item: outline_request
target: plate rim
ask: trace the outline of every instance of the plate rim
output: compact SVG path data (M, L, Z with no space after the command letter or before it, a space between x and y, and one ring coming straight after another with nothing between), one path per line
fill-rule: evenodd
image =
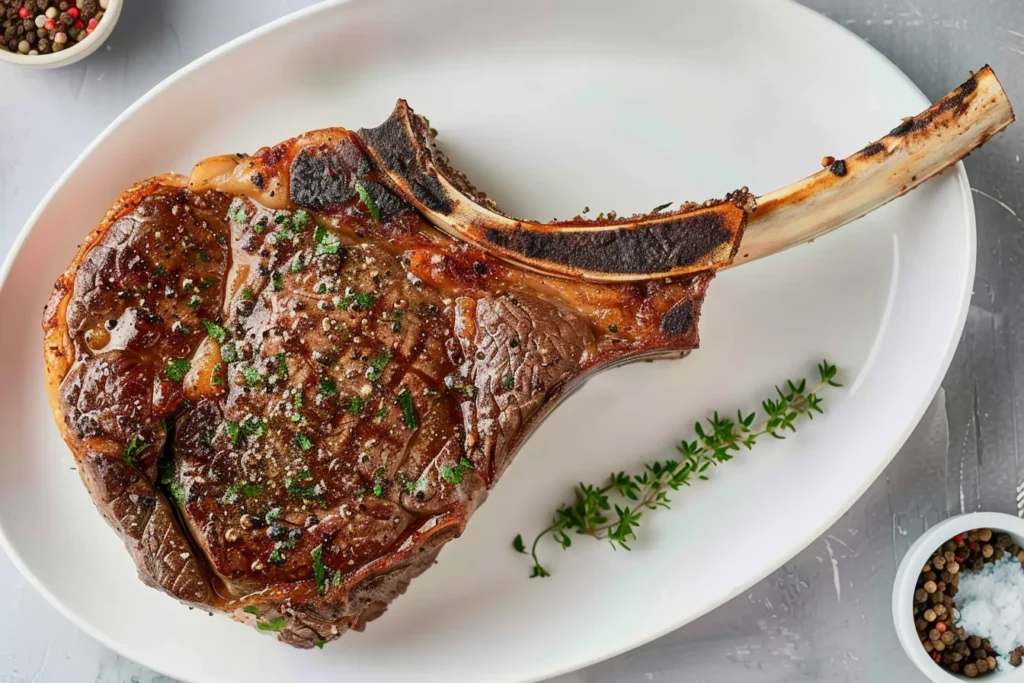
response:
M876 468L842 502L833 514L824 516L812 532L775 557L764 566L778 566L808 547L848 511L888 466L916 428L945 378L962 338L970 306L977 264L977 227L974 200L963 161L943 173L954 179L965 211L966 242L964 254L967 261L957 315L935 374L912 418L893 441L888 454L879 460ZM353 0L321 0L309 6L291 12L242 34L194 59L173 72L149 89L116 117L91 141L52 185L35 207L16 236L0 268L0 292L4 289L14 265L26 241L51 201L89 156L139 110L179 81L237 46L273 32L287 25L335 7L350 4ZM162 675L180 679L175 673L139 655L128 645L116 641L66 605L47 589L27 565L8 538L0 524L0 547L21 575L58 613L105 647ZM700 612L623 640L619 647L570 662L561 667L542 673L514 679L523 683L534 683L575 671L610 659L660 638L702 617L731 600L770 574L770 570L749 583L738 584L730 591L724 591ZM824 21L857 40L880 60L921 99L922 108L930 104L930 100L910 77L875 46L861 38L847 27L795 0L774 0L816 21Z

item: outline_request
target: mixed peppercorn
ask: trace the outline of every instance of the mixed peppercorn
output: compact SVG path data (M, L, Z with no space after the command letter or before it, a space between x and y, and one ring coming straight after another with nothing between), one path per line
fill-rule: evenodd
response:
M0 18L2 22L3 37L0 41L0 49L26 55L41 55L59 52L86 38L95 30L102 19L109 0L0 0Z
M998 654L1007 654L1012 665L1019 666L1024 652L997 653L988 640L967 633L965 629L956 625L959 615L955 600L962 571L978 571L986 564L1002 559L1008 553L1024 563L1024 550L1005 534L995 534L989 529L976 529L956 536L937 549L918 577L913 606L916 629L925 649L936 663L947 670L971 678L988 674L996 670Z

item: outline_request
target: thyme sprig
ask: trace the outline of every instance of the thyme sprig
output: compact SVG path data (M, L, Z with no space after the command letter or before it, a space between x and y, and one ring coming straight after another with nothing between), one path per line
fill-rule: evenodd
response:
M823 412L820 392L827 387L838 387L836 366L824 361L818 365L819 381L808 391L807 379L787 380L783 387L776 386L777 397L766 398L761 404L763 414L759 420L757 411L746 414L738 410L735 419L721 416L717 411L703 423L694 424L695 439L682 441L675 447L681 457L646 464L640 474L612 473L601 485L580 483L574 490L575 501L557 508L550 525L537 534L528 552L521 535L516 535L512 545L517 552L530 555L533 561L531 577L547 577L551 574L538 560L538 543L548 534L565 550L572 545L572 533L609 541L613 549L631 550L629 544L637 539L637 533L645 512L670 507L669 492L691 485L693 479L706 481L709 468L730 460L742 449L752 449L760 437L769 436L783 440L788 432L795 432L798 418L805 415L810 419Z

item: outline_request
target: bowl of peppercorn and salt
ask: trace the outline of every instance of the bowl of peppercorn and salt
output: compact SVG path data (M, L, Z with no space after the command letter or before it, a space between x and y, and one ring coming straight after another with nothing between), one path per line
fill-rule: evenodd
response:
M43 68L53 68L74 63L94 52L110 34L119 17L123 0L0 0L0 60L24 66Z
M893 595L893 616L900 643L917 668L932 681L943 683L981 678L993 681L1024 682L1024 519L1002 513L971 513L947 519L925 532L908 551L897 572Z

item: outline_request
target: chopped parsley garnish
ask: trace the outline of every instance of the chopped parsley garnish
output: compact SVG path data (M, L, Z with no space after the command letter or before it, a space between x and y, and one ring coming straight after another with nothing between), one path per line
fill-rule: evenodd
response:
M320 640L315 641L315 646L319 649L323 649L325 645L326 641Z
M220 501L221 505L232 505L236 502L240 494L241 484L236 483L229 486L225 489Z
M279 271L273 271L271 275L272 291L278 292L283 290L283 279Z
M204 278L199 281L200 288L204 290L210 288L214 284L212 280Z
M288 376L288 367L286 361L286 354L283 352L278 352L275 357L280 374L287 378Z
M340 246L340 242L337 236L330 233L321 226L317 226L314 232L314 240L317 244L315 251L316 255L330 254L334 254L338 253Z
M282 516L282 511L280 507L275 507L267 512L265 518L268 523L272 523L280 520Z
M311 218L308 212L302 209L295 211L291 218L291 224L296 231L300 231L306 228L310 222Z
M374 474L374 484L372 488L372 492L375 497L380 498L384 496L385 490L389 487L390 483L387 479L386 475L386 471L384 467L379 467Z
M226 216L231 220L239 223L248 222L248 216L243 207L238 209L233 211L229 210Z
M158 267L153 270L153 275L158 277L164 275L168 273L168 270L162 267Z
M295 392L293 399L293 404L295 409L297 410L302 408L304 404L303 394L297 391Z
M190 361L186 359L173 359L168 363L165 371L167 378L173 381L178 382L184 379L190 368Z
M456 485L462 482L466 471L473 469L473 465L468 459L463 457L456 466L441 466L440 473L443 479L451 484Z
M276 564L280 564L285 562L286 558L278 549L273 550L268 559L271 563Z
M296 256L291 265L289 269L291 273L301 273L304 269L304 265L300 256Z
M141 440L141 435L134 435L124 448L123 458L125 463L130 466L134 466L136 459L135 457L153 445L146 443Z
M266 423L258 417L252 416L248 416L239 425L242 434L247 437L259 438L265 435L268 431L268 427Z
M335 572L331 580L332 587L336 587L340 586L342 576L340 571Z
M199 295L195 294L188 300L187 305L191 308L196 309L202 304L202 299Z
M301 209L296 211L289 217L285 212L281 211L276 212L274 218L275 223L282 226L282 233L286 232L300 232L306 228L312 220L310 214L306 211Z
M397 397L396 402L402 411L404 425L408 428L414 430L418 427L418 421L414 407L412 394L408 388L403 388Z
M283 630L285 626L285 620L282 616L268 621L257 621L257 628L262 631L279 632ZM283 562L283 557L281 561Z
M225 379L223 374L224 366L223 362L219 362L214 365L211 376L211 384L214 386L220 386L224 384Z
M294 231L287 227L283 227L278 234L278 239L283 240L289 240L294 239L295 235Z
M411 481L405 483L405 489L408 493L413 494L426 488L429 482L424 478Z
M228 332L224 328L217 324L207 320L201 321L209 336L219 343L224 344L228 338Z
M364 403L364 399L359 396L353 396L348 399L347 408L348 412L358 415L361 411L363 407Z
M221 347L221 355L223 360L228 363L232 363L238 361L239 358L236 345L233 343L229 343Z
M515 380L514 376L510 374L510 375L506 376L503 383L505 389L510 389L514 388Z
M158 484L167 494L170 498L178 504L182 504L185 497L184 489L176 477L173 458L162 455L157 461L158 475Z
M316 488L312 486L304 486L296 482L290 478L285 480L285 485L287 493L293 496L308 499L316 498Z
M322 544L311 550L311 556L313 563L313 570L318 592L323 593L326 588L326 571L322 559L323 549Z
M300 432L296 434L295 441L298 446L301 450L306 451L310 450L313 446L312 441L304 433Z
M318 390L321 395L326 396L332 396L337 394L337 387L335 382L331 379L325 378L320 381Z
M376 420L381 421L387 416L388 412L387 406L380 408L376 415Z
M238 445L241 435L241 429L239 423L231 421L227 421L225 424L225 429L228 436L233 447Z
M258 370L254 367L250 367L242 368L241 372L245 381L246 385L251 387L259 385L262 381L262 378Z
M244 484L240 482L235 482L226 488L220 502L224 505L232 505L237 502L240 495L249 498L255 497L261 494L263 490L263 486L258 484Z
M327 293L327 287L325 283L320 283L314 288L314 292L321 295Z
M385 368L391 359L391 355L389 351L385 350L371 361L370 366L366 372L367 379L371 381L376 381L380 379Z
M204 263L209 263L210 259L208 255L205 251L200 251L199 253L199 257L200 261Z
M254 231L258 234L262 234L266 229L266 225L261 222L257 222L252 226Z
M368 209L374 221L379 222L380 218L380 212L378 207L366 187L357 181L355 184L355 189L361 201Z
M371 294L365 293L356 293L354 296L355 303L358 310L366 310L372 307L375 301L375 297Z
M242 296L245 301L254 302L256 301L256 296L251 288L245 288L242 293Z
M259 608L253 605L249 605L244 608L244 612L254 615L258 615L260 612Z

